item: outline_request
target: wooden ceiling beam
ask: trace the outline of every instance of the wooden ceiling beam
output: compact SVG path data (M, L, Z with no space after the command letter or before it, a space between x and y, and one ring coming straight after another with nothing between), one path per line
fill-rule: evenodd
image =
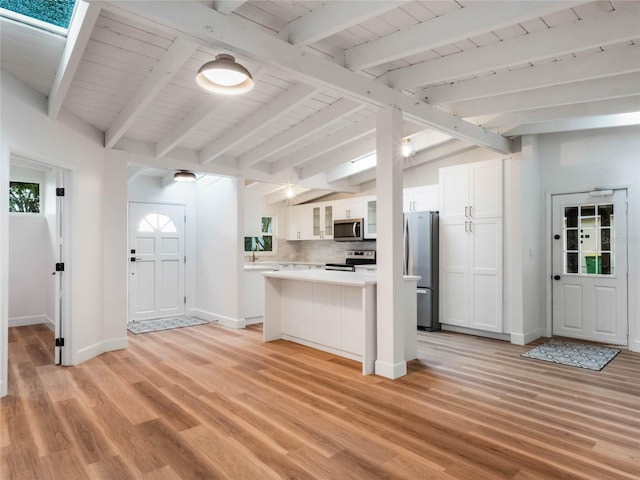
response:
M263 108L252 114L238 125L233 127L221 137L204 148L200 153L200 163L207 163L219 157L251 135L264 128L270 123L281 117L309 99L319 90L308 85L299 83L290 89Z
M243 20L232 15L226 16L204 5L191 3L178 5L172 2L152 1L141 2L126 0L105 3L105 8L109 8L118 13L155 26L162 26L169 31L177 31L209 48L213 45L223 46L286 71L306 83L320 87L328 87L338 91L352 99L380 107L393 106L403 111L405 118L415 122L501 153L510 153L514 148L511 140L414 99L377 81L366 78L326 59L302 49L295 47L272 34L263 31Z
M476 78L450 84L429 87L416 94L415 98L425 99L429 103L438 105L525 91L562 84L608 77L635 72L640 72L640 46L634 45L602 52L587 56L552 62Z
M514 66L583 51L632 40L637 39L640 20L640 4L635 4L621 9L585 19L567 26L560 26L516 37L511 39L394 70L381 77L380 80L399 90L455 80Z
M303 140L320 129L326 128L334 123L355 112L363 108L363 105L345 98L343 98L302 121L288 129L284 132L270 139L257 147L248 153L238 158L238 168L242 170L278 153L288 147Z
M400 30L380 38L345 50L345 66L353 70L360 70L445 46L522 22L572 7L587 2L583 0L558 2L545 1L533 2L484 2L475 4L472 2L467 6L421 23Z
M154 67L125 107L116 117L105 133L105 148L112 148L144 111L182 66L191 56L197 48L197 44L178 37Z
M61 109L72 82L101 10L100 4L90 4L83 2L78 2L67 35L67 41L50 92L48 99L48 115L53 118L57 117Z
M287 27L289 42L297 46L308 45L323 39L385 13L402 5L407 0L362 0L360 1L328 2L290 23Z

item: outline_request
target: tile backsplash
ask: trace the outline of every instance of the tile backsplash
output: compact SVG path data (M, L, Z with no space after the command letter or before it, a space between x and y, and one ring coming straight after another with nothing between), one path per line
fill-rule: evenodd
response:
M306 261L316 263L344 263L347 250L376 250L376 241L346 242L338 242L331 240L319 240L289 241L278 237L277 242L278 253L274 260L279 259L291 261Z

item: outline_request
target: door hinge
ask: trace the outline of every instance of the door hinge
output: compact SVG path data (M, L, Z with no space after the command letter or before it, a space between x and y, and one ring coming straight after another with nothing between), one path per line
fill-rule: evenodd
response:
M184 263L186 263L187 259L186 255L185 257L184 255Z
M187 298L188 297L184 296L184 304L186 304L187 300Z
M65 270L65 264L63 263L56 263L55 266L55 271L58 272L64 272Z
M56 188L56 196L59 197L64 197L65 195L65 188Z
M55 341L55 346L58 347L64 347L65 345L64 338L56 338Z

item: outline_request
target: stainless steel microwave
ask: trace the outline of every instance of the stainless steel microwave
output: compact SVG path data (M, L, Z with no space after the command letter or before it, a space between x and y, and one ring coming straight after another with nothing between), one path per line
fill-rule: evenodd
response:
M350 219L334 220L333 237L335 241L359 241L364 240L364 227L363 229L364 222L362 218L356 218L354 219Z

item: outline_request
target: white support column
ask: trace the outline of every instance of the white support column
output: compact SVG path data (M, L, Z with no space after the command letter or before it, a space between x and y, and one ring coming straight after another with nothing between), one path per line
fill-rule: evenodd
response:
M396 108L390 107L378 112L376 125L377 149L377 215L379 227L377 241L377 357L375 364L375 374L394 379L406 375L406 364L404 352L403 290L404 286L402 264L403 252L402 235L403 219L402 198L403 176L403 158L401 154L402 132L402 112Z

